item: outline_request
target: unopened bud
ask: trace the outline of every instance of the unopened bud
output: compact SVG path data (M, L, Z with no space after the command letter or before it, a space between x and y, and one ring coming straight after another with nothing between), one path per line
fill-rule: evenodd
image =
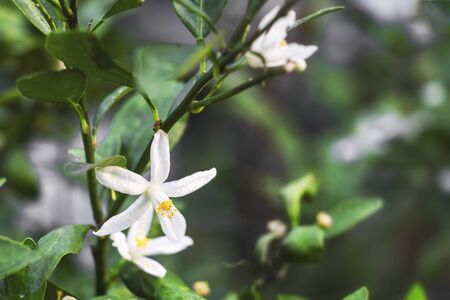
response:
M201 296L205 296L209 295L210 291L209 283L206 281L196 281L193 285L193 289L195 293Z
M328 229L333 225L333 221L331 216L325 212L319 212L316 217L316 221L318 225L324 229Z
M276 237L281 237L285 235L287 230L287 228L285 224L282 221L278 220L272 220L267 223L267 227L268 231L274 235Z
M191 113L195 114L199 114L200 113L204 110L205 106L201 106L201 107L191 109Z

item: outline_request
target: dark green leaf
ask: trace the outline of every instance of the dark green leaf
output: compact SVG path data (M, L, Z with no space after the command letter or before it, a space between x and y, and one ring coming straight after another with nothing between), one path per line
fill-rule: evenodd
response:
M14 3L31 22L37 28L43 33L45 34L49 34L51 32L51 28L47 21L42 13L32 0L12 0Z
M282 249L283 255L287 261L298 263L311 262L319 262L322 256L324 247L324 234L323 230L316 226L302 226L292 229L282 243Z
M414 283L409 290L407 294L404 299L405 300L427 300L428 298L426 294L425 290L421 284L419 283Z
M114 91L105 98L103 100L100 104L96 112L93 123L93 132L96 132L99 125L105 115L114 105L115 104L122 99L132 91L132 89L127 87L120 87Z
M304 197L312 197L316 195L318 188L318 183L314 175L308 174L296 180L285 185L281 190L281 194L285 202L286 208L289 217L293 228L299 224L301 211L301 202Z
M266 2L268 0L248 0L247 10L247 14L250 16L254 16L259 10Z
M41 101L56 102L67 102L77 103L86 91L87 84L85 75L80 71L71 69L73 70L51 71L45 71L26 76L21 78L17 81L17 85L22 95L28 98Z
M204 298L196 294L182 281L174 273L167 273L164 278L157 278L142 271L134 265L129 265L121 272L121 277L127 287L136 295L145 299L160 300L170 299L173 300L202 300Z
M64 33L52 33L47 37L46 44L46 48L48 52L68 65L79 69L90 76L107 81L116 83L127 86L134 87L134 82L133 75L115 62L103 48L97 38L92 34L85 32L68 32Z
M24 195L30 197L36 196L38 192L38 188L37 175L31 164L26 156L26 153L22 149L18 148L12 148L6 156L4 165L5 177L8 178L8 186L18 190Z
M342 299L343 300L368 300L369 298L369 292L367 288L366 287L362 287L351 294Z
M210 30L208 25L204 18L197 14L191 11L183 5L173 0L173 5L175 9L176 13L180 19L189 30L197 39L201 39L207 36ZM195 7L209 17L209 18L214 24L219 20L227 3L227 0L186 0L186 2Z
M114 156L108 157L99 161L94 164L85 163L77 162L72 162L66 163L64 167L64 171L67 175L72 176L77 176L81 175L89 170L99 167L111 166L115 166L126 167L127 160L124 156L116 155Z
M139 7L143 4L144 0L116 0L112 7L110 9L105 15L102 19L106 19L108 18L126 11L129 10Z
M382 200L378 198L370 198L368 199L355 199L344 201L340 203L329 212L329 214L332 218L333 224L326 232L326 238L338 235L348 230L357 224L370 216L382 208L383 204Z
M39 258L39 256L26 246L19 242L10 239L6 237L0 236L0 278L8 274L11 274L23 268Z

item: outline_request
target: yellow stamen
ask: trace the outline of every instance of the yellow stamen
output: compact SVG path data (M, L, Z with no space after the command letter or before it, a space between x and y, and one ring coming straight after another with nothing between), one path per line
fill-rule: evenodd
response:
M137 238L136 236L135 242L136 240L136 245L138 248L142 248L146 246L147 246L150 241L150 238L148 238L144 236L138 236Z
M288 44L286 40L281 40L278 44L279 49L280 48L283 48L287 46Z
M169 219L173 217L177 211L177 210L170 199L167 200L162 202L161 202L156 209L156 211L160 216L169 218Z

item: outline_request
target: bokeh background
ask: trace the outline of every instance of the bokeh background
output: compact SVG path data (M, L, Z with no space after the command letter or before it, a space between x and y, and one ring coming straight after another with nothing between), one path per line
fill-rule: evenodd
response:
M368 287L374 299L401 299L414 281L423 283L431 299L450 299L450 105L449 101L450 63L450 1L389 0L303 0L295 7L299 17L328 6L345 5L347 9L310 22L290 33L289 40L319 46L319 52L309 60L307 72L278 78L191 117L187 132L173 152L173 179L213 166L219 170L217 178L206 187L180 201L189 222L188 233L195 239L195 246L175 256L157 258L191 284L198 280L209 280L212 290L211 299L221 299L229 290L245 286L252 278L244 268L230 268L229 263L252 258L256 238L266 231L266 223L274 218L287 221L281 200L275 191L280 186L310 171L317 175L320 185L318 199L305 205L303 222L313 222L315 214L342 200L358 196L381 196L385 202L383 210L345 234L328 242L322 263L292 268L284 282L272 285L267 292L269 296L279 292L297 294L313 299L337 299L364 285ZM57 64L43 49L44 39L8 0L0 0L0 174L9 180L0 193L0 234L19 239L29 236L39 237L50 229L66 224L92 222L83 179L64 176L63 164L71 159L66 151L81 145L77 121L71 111L59 105L45 105L22 98L15 88L15 80L20 76L44 69L55 68ZM169 1L147 0L142 8L108 23L98 34L110 54L130 67L134 50L154 41L194 44L194 40L177 18ZM67 258L54 275L54 280L86 297L92 293L92 264L88 243L80 256ZM112 1L80 0L82 27L102 15ZM245 1L231 0L220 23L225 33L230 31L245 11ZM88 94L92 113L99 101L116 87L93 79ZM231 85L247 78L252 72L247 69L226 84ZM101 129L100 138L108 134L110 120ZM268 1L262 14L281 1Z

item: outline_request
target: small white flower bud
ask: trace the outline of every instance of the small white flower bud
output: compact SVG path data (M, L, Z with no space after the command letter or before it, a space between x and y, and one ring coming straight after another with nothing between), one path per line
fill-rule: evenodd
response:
M209 283L206 281L196 281L193 285L193 289L195 292L197 294L201 296L205 296L209 295L210 291Z
M333 222L332 217L328 214L325 212L319 212L316 217L316 221L318 225L324 229L328 229L332 226Z
M278 220L272 220L267 223L267 227L268 231L274 235L276 237L281 237L285 235L287 230L287 228L285 224L282 221Z

